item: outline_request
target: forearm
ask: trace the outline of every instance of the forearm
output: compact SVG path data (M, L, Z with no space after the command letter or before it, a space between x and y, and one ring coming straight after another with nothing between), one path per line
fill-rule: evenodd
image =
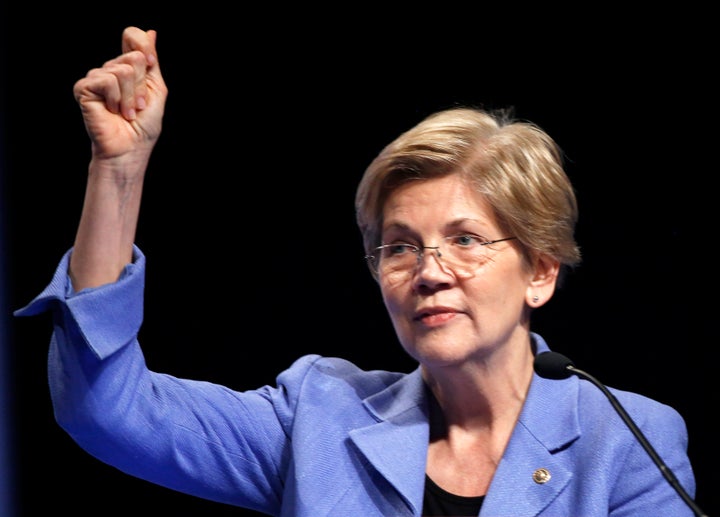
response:
M116 281L124 267L131 261L141 201L144 173L147 163L147 157L139 157L131 163L93 160L90 164L84 203L70 262L69 272L75 291L110 283ZM119 173L117 168L124 168Z

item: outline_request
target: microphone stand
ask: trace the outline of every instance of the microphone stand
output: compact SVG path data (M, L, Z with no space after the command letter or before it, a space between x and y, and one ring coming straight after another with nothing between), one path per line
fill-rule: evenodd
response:
M660 470L662 474L680 496L693 511L697 517L709 517L698 506L689 495L679 482L672 471L664 462L616 398L604 384L588 373L578 368L571 364L567 364L566 368L573 373L590 381L604 393L612 405Z

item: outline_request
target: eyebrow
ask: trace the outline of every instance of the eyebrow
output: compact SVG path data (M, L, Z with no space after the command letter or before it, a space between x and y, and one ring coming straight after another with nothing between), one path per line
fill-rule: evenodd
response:
M458 218L448 222L444 224L444 228L451 229L459 227L466 223L481 224L488 224L482 220L478 219L468 218ZM401 222L393 222L381 230L384 232L390 230L412 230L408 224Z

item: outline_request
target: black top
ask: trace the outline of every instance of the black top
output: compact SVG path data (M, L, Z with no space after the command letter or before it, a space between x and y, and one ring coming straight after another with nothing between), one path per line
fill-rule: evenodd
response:
M426 474L426 480L424 493L423 510L422 514L424 517L435 516L441 516L445 517L456 516L478 516L485 496L478 496L468 497L456 495L446 491L437 485Z

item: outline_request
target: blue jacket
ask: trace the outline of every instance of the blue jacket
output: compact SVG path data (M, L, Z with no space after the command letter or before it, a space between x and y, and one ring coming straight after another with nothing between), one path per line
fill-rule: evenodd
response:
M410 373L364 371L344 359L305 355L278 375L276 385L243 392L210 383L173 377L148 370L136 336L142 323L145 258L137 247L133 263L127 266L119 282L74 294L67 277L68 251L47 288L16 315L30 315L51 309L54 323L48 366L52 401L58 423L91 455L129 474L182 492L275 515L319 517L323 516L384 517L421 515L429 433L428 394L418 369ZM486 495L480 515L490 517L693 516L693 511L682 501L597 387L574 376L564 380L546 380L535 375L516 427ZM688 436L684 421L673 408L637 394L612 390L688 493L695 496L694 475L686 452ZM532 334L537 353L549 350L541 336Z

